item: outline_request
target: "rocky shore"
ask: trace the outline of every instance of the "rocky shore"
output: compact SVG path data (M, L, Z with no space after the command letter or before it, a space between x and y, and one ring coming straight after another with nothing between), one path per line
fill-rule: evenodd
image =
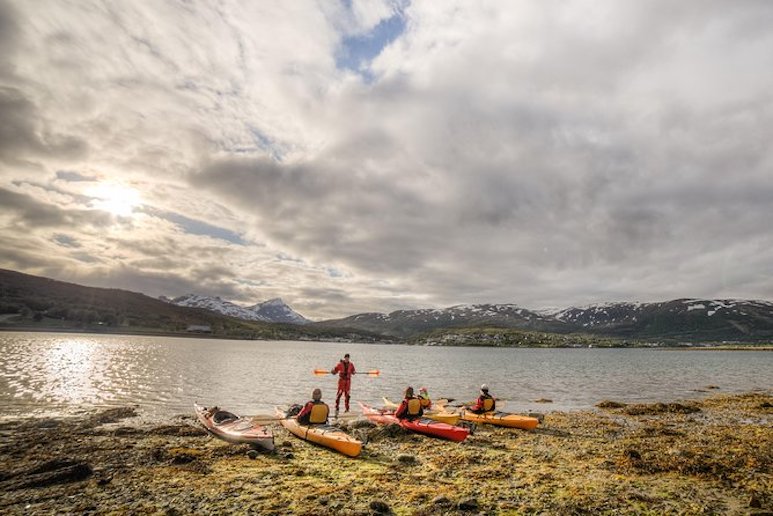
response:
M481 426L463 443L457 444L406 433L398 427L375 428L363 420L346 423L348 430L368 441L360 458L351 459L298 440L279 427L275 429L277 449L274 453L254 453L247 446L233 445L211 438L189 414L155 425L141 424L135 408L117 408L70 418L44 418L4 421L0 426L0 514L193 514L216 513L292 514L596 514L773 514L773 394L757 392L740 395L717 395L703 400L635 405L604 401L594 411L547 414L540 428L532 432Z

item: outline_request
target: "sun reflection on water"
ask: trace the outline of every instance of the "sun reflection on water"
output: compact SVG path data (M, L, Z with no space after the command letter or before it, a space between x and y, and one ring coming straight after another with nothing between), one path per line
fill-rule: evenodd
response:
M50 397L60 402L68 404L92 401L100 397L100 390L97 384L101 383L95 367L101 348L84 339L66 339L48 349L43 363Z

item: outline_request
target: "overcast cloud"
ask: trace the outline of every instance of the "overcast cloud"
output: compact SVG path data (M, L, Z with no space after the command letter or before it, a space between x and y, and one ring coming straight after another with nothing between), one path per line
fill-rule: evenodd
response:
M773 298L773 30L773 3L766 0L426 2L391 0L323 2L172 1L0 0L0 267L96 286L125 288L153 295L211 294L247 305L278 296L309 318L322 319L362 312L504 301L533 309L625 300L657 301L681 297Z

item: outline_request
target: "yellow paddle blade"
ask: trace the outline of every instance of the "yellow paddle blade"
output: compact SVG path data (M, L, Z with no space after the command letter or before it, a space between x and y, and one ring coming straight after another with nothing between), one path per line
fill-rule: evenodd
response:
M380 376L380 370L376 369L360 372L355 372L355 374L364 375L375 377ZM316 376L324 376L329 374L333 374L329 370L321 369L314 369L312 373Z

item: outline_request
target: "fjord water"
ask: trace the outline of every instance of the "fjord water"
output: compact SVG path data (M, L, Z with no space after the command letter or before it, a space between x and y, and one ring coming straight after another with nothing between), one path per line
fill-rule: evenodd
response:
M0 415L9 416L69 413L86 409L137 404L143 414L162 417L191 412L192 401L220 406L242 414L268 413L276 406L307 400L313 387L320 387L327 402L333 402L337 382L334 376L315 377L311 371L316 368L331 369L344 353L350 353L357 370L380 369L380 377L356 376L352 384L352 410L358 410L357 401L379 404L382 396L399 399L405 386L428 386L432 397L475 398L480 383L488 383L495 395L508 400L504 408L514 411L587 409L604 399L628 402L665 401L706 396L706 386L719 386L719 392L738 392L773 388L773 353L762 351L679 351L656 349L525 349L446 347L283 341L252 341L112 335L2 332L0 336ZM541 398L553 400L548 404L534 403Z

